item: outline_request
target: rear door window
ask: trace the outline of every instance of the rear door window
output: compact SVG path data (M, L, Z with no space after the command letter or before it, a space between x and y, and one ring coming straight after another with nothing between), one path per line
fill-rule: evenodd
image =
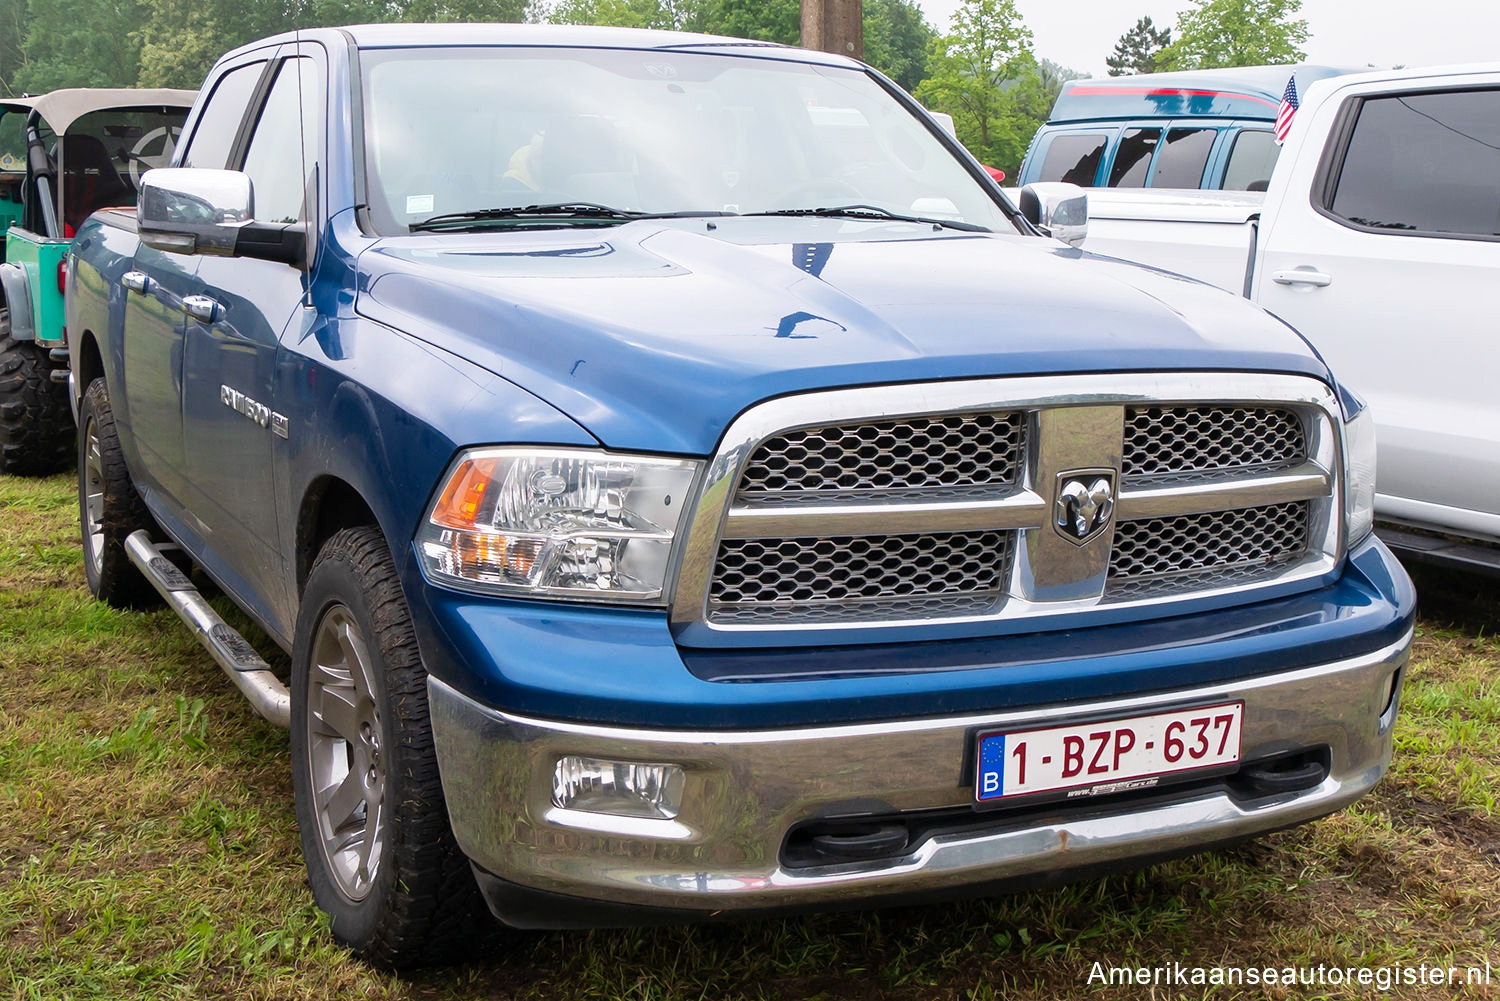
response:
M1142 187L1146 185L1152 157L1160 138L1161 132L1160 128L1126 128L1116 151L1110 172L1109 187Z
M1054 136L1048 148L1038 181L1062 181L1084 186L1094 186L1103 157L1108 137L1101 133L1059 134Z
M1226 190L1251 191L1262 191L1266 189L1280 150L1275 142L1273 133L1267 130L1243 130L1235 138L1226 168L1222 188Z
M1371 98L1361 103L1326 210L1353 225L1384 231L1482 237L1500 237L1500 90L1486 89Z
M1152 173L1151 187L1163 188L1199 188L1218 130L1213 128L1170 128L1157 158Z

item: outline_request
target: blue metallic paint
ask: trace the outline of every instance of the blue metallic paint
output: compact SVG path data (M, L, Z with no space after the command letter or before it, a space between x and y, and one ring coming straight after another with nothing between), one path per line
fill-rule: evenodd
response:
M720 219L710 234L701 220L645 221L604 229L385 239L362 256L358 311L463 356L515 382L570 414L609 447L697 455L710 454L723 430L742 409L768 397L815 389L937 379L1082 372L1194 370L1287 371L1328 379L1327 371L1301 338L1251 304L1178 277L1088 255L1031 237L934 233L931 226L826 219ZM805 271L809 245L821 249L817 275Z
M735 680L707 680L717 655L677 648L662 612L481 599L429 585L412 596L426 663L433 676L482 702L522 714L625 725L746 729L988 711L1139 694L1261 675L1367 653L1401 640L1414 621L1415 593L1389 552L1373 537L1358 547L1338 581L1313 592L1217 612L1099 627L1082 614L1070 630L933 643L924 629L894 630L881 646L797 652L770 650L737 653ZM805 669L820 658L825 670L789 680L776 672Z

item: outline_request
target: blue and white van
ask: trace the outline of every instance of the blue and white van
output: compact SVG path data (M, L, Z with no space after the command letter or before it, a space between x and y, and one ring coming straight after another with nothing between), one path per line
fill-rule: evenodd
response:
M1138 187L1264 190L1279 152L1272 130L1288 80L1295 76L1298 95L1314 81L1352 71L1309 64L1184 71L1066 82L1047 124L1037 131L1020 172L1019 185L1040 181L1065 181L1088 187Z

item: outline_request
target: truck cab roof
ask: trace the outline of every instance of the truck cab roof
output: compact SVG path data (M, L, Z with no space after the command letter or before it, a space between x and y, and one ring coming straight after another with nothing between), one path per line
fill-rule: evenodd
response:
M342 45L351 41L359 49L444 47L523 46L575 46L610 49L653 49L687 51L709 48L721 51L739 49L745 54L762 54L776 58L829 65L854 66L858 63L843 56L764 41L676 31L584 25L513 23L476 24L468 23L380 23L286 32L236 49L221 58L228 59L244 51L292 41L335 41Z

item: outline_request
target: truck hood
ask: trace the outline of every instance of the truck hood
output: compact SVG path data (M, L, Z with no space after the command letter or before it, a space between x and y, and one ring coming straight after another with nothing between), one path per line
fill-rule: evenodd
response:
M357 312L468 359L548 401L611 448L705 455L738 412L766 398L815 389L948 379L1114 371L1237 370L1302 373L1328 380L1324 365L1296 333L1258 308L1209 286L1029 237L936 231L929 225L814 219L727 218L715 220L640 221L608 228L400 237L380 241L360 256Z

